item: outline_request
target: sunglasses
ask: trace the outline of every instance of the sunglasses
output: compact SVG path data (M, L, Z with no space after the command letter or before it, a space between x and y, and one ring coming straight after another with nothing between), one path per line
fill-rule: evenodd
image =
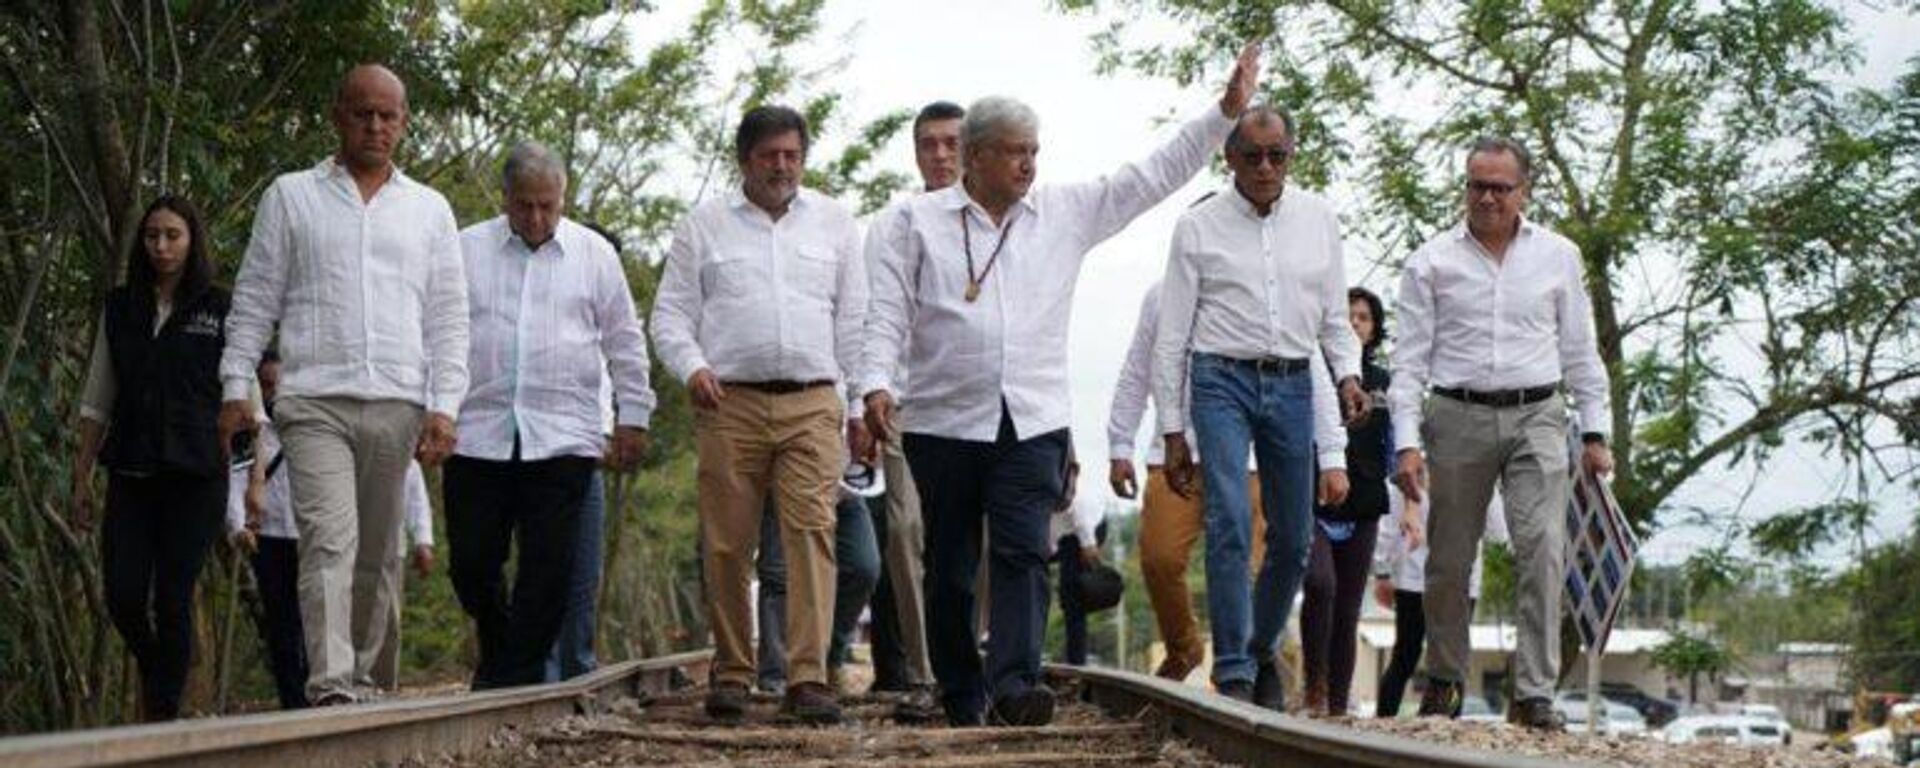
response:
M1499 182L1472 180L1467 183L1466 187L1471 197L1478 197L1489 193L1497 197L1504 197L1515 191L1518 187L1517 185Z
M1276 167L1285 165L1295 151L1289 147L1275 147L1266 149L1257 148L1237 151L1236 154L1243 164L1250 167L1258 167L1264 161Z

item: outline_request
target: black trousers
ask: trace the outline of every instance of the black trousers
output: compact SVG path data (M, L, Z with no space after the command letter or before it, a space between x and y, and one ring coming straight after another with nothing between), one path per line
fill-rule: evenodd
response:
M115 473L110 477L101 540L105 599L110 618L137 663L143 716L149 720L176 719L192 655L192 602L194 586L208 551L222 524L227 494L227 473L206 477L161 471L144 477Z
M1047 564L1051 554L1050 517L1062 494L1069 443L1065 428L1019 441L1004 407L995 442L964 441L908 432L902 443L921 496L925 533L925 617L931 665L941 691L941 702L951 722L976 723L983 714L989 695L996 699L1019 694L1039 683L1042 645L1049 600ZM974 588L980 556L984 522L988 535L990 611L984 670L974 623L976 611Z
M451 578L461 605L475 621L480 656L472 683L475 690L542 683L546 658L561 629L584 499L595 467L594 458L564 457L535 461L490 461L455 455L446 465L444 482ZM507 590L503 573L512 547L518 548L513 589Z
M1389 663L1381 678L1376 716L1384 718L1398 716L1406 687L1418 666L1424 648L1425 630L1423 593L1397 589L1394 594L1394 604L1396 631L1395 642ZM1469 600L1469 617L1477 601Z
M905 691L908 687L905 670L908 662L905 645L890 578L883 561L870 602L870 653L874 672L873 691ZM868 505L873 521L877 542L881 542L882 549L887 539L887 512L885 496L868 500Z
M280 705L284 709L299 709L309 705L304 686L309 674L298 594L298 539L261 536L251 562L260 596L261 610L257 623L268 653L268 659Z
M1357 626L1362 602L1370 586L1370 573L1379 517L1356 521L1349 539L1333 543L1317 521L1314 525L1312 547L1304 583L1301 625L1304 674L1308 686L1324 685L1327 709L1337 715L1346 713L1356 660Z
M1058 597L1063 616L1065 632L1063 653L1065 662L1074 665L1086 665L1089 651L1087 611L1081 606L1078 592L1073 587L1083 567L1080 557L1081 544L1076 533L1070 532L1057 539L1054 559L1059 565ZM1108 529L1104 520L1095 529L1097 544L1104 544Z

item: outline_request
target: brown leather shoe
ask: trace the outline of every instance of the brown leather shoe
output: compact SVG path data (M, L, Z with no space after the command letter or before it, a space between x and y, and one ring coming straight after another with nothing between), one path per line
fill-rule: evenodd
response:
M1177 682L1183 681L1204 659L1204 651L1195 651L1190 653L1170 652L1154 672L1155 676Z
M747 686L741 683L723 682L716 682L712 686L705 700L705 711L712 718L723 720L737 720L744 716L749 697Z
M842 710L836 698L825 684L817 682L802 682L790 685L786 693L783 711L805 723L819 725L836 724L842 722Z

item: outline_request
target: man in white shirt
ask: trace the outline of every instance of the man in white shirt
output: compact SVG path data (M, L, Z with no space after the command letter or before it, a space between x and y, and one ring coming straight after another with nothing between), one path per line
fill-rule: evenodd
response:
M1193 546L1200 538L1206 524L1203 512L1204 487L1196 487L1191 495L1181 495L1169 487L1165 473L1164 441L1156 434L1147 449L1145 488L1141 488L1133 463L1136 435L1150 402L1159 407L1152 395L1151 357L1158 326L1161 288L1157 280L1143 298L1132 340L1117 379L1108 426L1110 453L1109 482L1115 494L1127 500L1142 496L1138 546L1141 571L1166 654L1155 675L1181 682L1205 660L1206 651L1194 612L1187 577ZM1250 463L1246 481L1252 521L1249 569L1257 574L1263 561L1265 523L1259 494L1258 477Z
M1208 605L1214 655L1212 678L1220 694L1283 710L1283 690L1274 655L1310 555L1313 503L1339 504L1346 494L1344 429L1320 429L1315 413L1330 414L1329 397L1313 395L1331 369L1339 384L1345 413L1363 414L1365 398L1359 387L1359 346L1347 317L1346 284L1337 215L1323 197L1285 184L1296 138L1291 119L1285 112L1263 106L1241 117L1223 151L1234 178L1232 187L1190 209L1177 223L1162 291L1154 358L1155 395L1166 406L1157 412L1164 437L1169 484L1181 495L1193 494L1195 470L1185 435L1189 418L1198 443L1206 491ZM1247 573L1252 505L1238 474L1251 444L1257 462L1266 527L1265 559L1250 591ZM1316 451L1321 469L1316 494L1314 468Z
M1529 728L1558 729L1561 725L1551 706L1558 670L1565 513L1570 491L1566 390L1572 394L1583 432L1582 471L1605 475L1613 468L1605 432L1609 416L1609 379L1598 354L1578 248L1571 241L1523 217L1530 181L1530 158L1520 143L1491 137L1475 143L1466 156L1466 222L1431 239L1407 259L1396 306L1400 329L1390 396L1398 459L1395 482L1411 502L1422 502L1431 461L1431 503L1425 613L1429 633L1427 663L1431 680L1420 714L1457 717L1468 663L1469 573L1484 528L1489 498L1499 483L1517 562L1516 720Z
M707 598L715 645L713 682L705 707L717 719L737 719L744 711L755 670L750 594L762 509L772 488L788 574L786 711L806 722L838 722L841 710L825 680L836 576L834 549L836 488L848 455L870 456L871 445L847 445L841 438L849 411L845 388L856 363L867 305L867 278L855 221L845 208L824 195L799 187L809 140L805 119L787 107L761 106L744 115L734 140L742 187L695 207L678 226L669 250L653 317L654 341L665 366L686 383L694 404Z
M543 145L526 141L509 150L502 172L503 215L463 230L472 338L468 366L473 379L458 422L459 448L445 470L445 490L451 577L460 602L475 622L479 654L472 687L482 689L540 683L565 610L583 506L603 450L611 467L624 470L640 459L655 398L650 388L645 340L619 259L608 240L564 216L567 175L561 161ZM619 407L611 444L604 446L600 379L609 372ZM503 570L511 549L518 552L511 592L503 580Z
M223 439L252 428L254 413L246 398L259 357L278 326L285 375L275 415L288 458L294 513L300 530L301 604L311 671L307 693L316 705L349 704L374 685L372 667L387 627L391 596L379 584L400 537L408 456L434 467L453 450L455 414L466 389L467 322L466 291L454 214L441 194L399 172L391 158L409 120L404 86L392 72L375 64L349 71L330 111L341 149L312 169L281 175L262 198L236 285L220 369L224 392L219 428Z
M1037 119L1029 107L1007 98L985 98L968 109L963 128L963 184L912 199L903 225L883 235L862 386L873 431L882 438L899 431L920 492L926 533L928 648L947 718L955 725L979 725L991 696L994 719L1016 726L1050 723L1054 695L1040 680L1041 643L1047 606L1048 521L1063 492L1069 453L1070 406L1066 338L1074 289L1085 253L1192 178L1244 108L1257 78L1257 48L1247 47L1218 105L1185 125L1172 141L1147 159L1092 182L1031 188L1038 154ZM988 533L991 627L984 673L973 622L983 520ZM893 377L904 352L908 383L904 390ZM900 397L901 423L892 423L896 391Z
M907 692L895 712L897 720L919 723L937 716L932 694L934 679L927 650L923 588L925 539L920 500L897 433L879 441L886 488L880 530L884 568L873 595L873 626L872 651L876 690L891 688ZM913 124L915 161L927 193L947 188L960 180L959 145L964 109L952 102L937 101L922 107ZM894 203L875 217L865 245L868 273L877 273L884 249L885 233L904 225L908 200ZM895 380L904 383L903 374Z

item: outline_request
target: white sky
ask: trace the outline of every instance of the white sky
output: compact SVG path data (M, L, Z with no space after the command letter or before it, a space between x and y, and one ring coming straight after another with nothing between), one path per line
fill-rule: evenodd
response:
M1104 25L1103 19L1057 14L1039 0L970 0L966 2L840 0L827 4L820 41L830 41L831 56L846 55L850 65L829 83L846 97L844 113L857 120L943 98L965 104L988 94L1009 95L1029 103L1040 114L1040 184L1096 177L1145 154L1170 135L1166 119L1182 119L1212 106L1218 95L1215 83L1182 91L1167 81L1123 73L1108 78L1095 75L1089 35ZM1106 486L1106 417L1114 383L1145 289L1161 275L1173 222L1191 199L1224 184L1224 179L1206 172L1089 255L1079 285L1071 334L1073 434L1084 469L1080 498L1104 503L1113 496ZM1781 453L1743 510L1749 519L1830 498L1848 483L1841 466L1791 442ZM1885 87L1920 48L1920 20L1909 14L1849 4L1866 60L1850 82ZM1713 470L1696 477L1670 502L1720 510L1734 508L1746 489L1748 473ZM1920 503L1904 488L1882 491L1882 536L1904 532ZM1658 560L1675 560L1718 536L1697 531L1670 531L1656 536L1644 552ZM903 137L886 148L878 162L913 176L911 143ZM678 28L691 7L686 0L670 0L648 25L663 31ZM1349 249L1349 276L1357 282L1368 268L1358 249ZM1390 298L1394 275L1374 274L1365 283Z

